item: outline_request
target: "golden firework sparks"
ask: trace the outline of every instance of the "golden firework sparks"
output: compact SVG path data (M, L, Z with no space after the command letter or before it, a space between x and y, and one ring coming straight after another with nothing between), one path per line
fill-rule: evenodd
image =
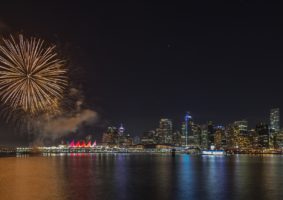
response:
M6 105L8 105L15 110L17 109L21 109L25 112L33 115L41 112L58 110L60 101L63 97L64 91L68 83L67 80L67 76L66 61L58 58L58 53L55 51L56 45L49 46L45 44L44 40L36 38L24 38L22 34L17 37L10 36L8 39L3 38L0 45L0 100Z

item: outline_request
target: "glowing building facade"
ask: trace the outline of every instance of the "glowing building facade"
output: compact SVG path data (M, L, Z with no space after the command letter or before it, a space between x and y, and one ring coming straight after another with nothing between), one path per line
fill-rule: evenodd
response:
M161 119L159 124L159 128L156 129L156 133L158 137L158 142L159 144L170 143L172 141L173 127L172 121L169 119Z
M95 147L97 145L96 142L95 140L92 144L90 140L87 144L83 139L83 141L79 141L75 142L73 139L72 143L71 141L68 147L71 148L88 148Z
M209 121L207 126L208 136L208 146L214 145L214 139L215 129L213 124L212 121Z
M118 130L119 134L119 136L123 136L125 131L125 129L122 124L121 124L119 128L119 132Z
M246 120L239 120L241 121L236 121L235 120L234 125L237 126L240 132L240 134L247 134L248 132L248 121Z
M259 147L266 148L270 147L269 146L269 129L267 124L263 123L260 123L256 125L256 129L255 130L258 137L258 141Z
M189 113L188 111L185 116L185 144L187 147L189 140L189 132L188 134L189 130L189 122L192 118L190 114Z
M271 109L270 112L270 130L274 133L278 133L280 130L280 112L279 108L273 108L275 109Z

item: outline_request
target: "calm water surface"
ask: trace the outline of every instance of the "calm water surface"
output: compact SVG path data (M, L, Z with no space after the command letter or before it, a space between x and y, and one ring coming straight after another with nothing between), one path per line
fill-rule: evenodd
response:
M55 200L59 199L74 200L94 199L101 200L129 200L144 199L142 200L159 199L215 199L219 200L234 199L283 199L283 156L249 156L245 155L224 157L202 156L178 155L171 157L170 155L128 154L83 154L79 155L60 156L40 157L18 157L0 158L0 199L6 200L45 199Z

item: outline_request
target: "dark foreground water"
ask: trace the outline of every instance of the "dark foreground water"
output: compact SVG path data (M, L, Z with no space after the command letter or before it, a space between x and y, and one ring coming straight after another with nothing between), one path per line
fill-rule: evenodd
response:
M75 199L82 200L86 199L117 200L123 199L132 200L140 199L145 200L156 199L154 200L171 199L215 199L219 200L242 199L283 199L283 156L245 156L247 155L223 157L203 156L177 155L174 158L169 155L115 154L86 154L84 155L54 156L46 157L25 157L18 158L14 157L4 158L0 158L0 199L7 200L11 200L15 199L20 200L24 199L33 200L48 199L52 200L63 199Z

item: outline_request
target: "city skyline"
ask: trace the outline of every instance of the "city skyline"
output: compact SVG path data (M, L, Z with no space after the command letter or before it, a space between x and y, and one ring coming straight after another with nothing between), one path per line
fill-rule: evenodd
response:
M169 135L174 133L172 132L180 131L183 135L187 131L185 127L189 126L188 125L184 126L186 121L202 126L207 126L210 124L212 124L214 128L231 126L229 125L233 124L236 125L239 129L240 133L247 134L247 131L254 130L258 124L263 123L268 125L269 133L269 134L278 133L282 131L280 123L280 109L278 108L271 108L270 111L269 119L267 121L263 120L258 121L256 125L251 125L248 120L244 119L232 121L226 124L222 124L214 123L210 120L208 120L204 123L200 123L200 122L194 120L193 116L188 112L185 113L183 121L182 120L175 122L170 118L160 118L159 121L159 126L160 127L156 126L154 128L142 131L138 134L134 134L133 136L140 136L144 133L153 131L160 132L166 132L163 134L167 134ZM127 134L130 134L131 132L121 124L119 130L118 128L115 124L111 124L108 128L111 127L115 128L119 131L122 127L124 133L126 131ZM188 120L185 119L190 119ZM158 124L157 122L156 125Z
M215 124L211 121L205 124L199 124L193 121L192 115L188 112L185 114L181 129L174 129L172 120L163 118L160 119L159 124L154 130L149 130L144 132L139 136L134 136L129 133L121 123L119 127L111 126L107 127L101 136L101 141L90 134L83 138L65 137L65 139L61 138L61 142L54 145L54 143L46 144L43 143L35 149L44 153L73 153L118 152L123 153L127 152L131 153L138 152L173 152L171 151L186 152L192 154L205 154L218 153L222 155L225 151L228 154L282 154L283 144L283 129L280 129L279 121L280 121L280 108L274 108L270 110L270 123L260 122L253 128L249 128L247 120L243 120L235 121L224 126L220 126ZM2 147L2 151L16 151L19 153L32 153L33 147L29 146L27 147L18 147L14 149Z
M80 88L86 105L98 113L100 121L96 123L98 129L106 127L111 124L125 123L129 131L137 135L139 131L148 130L154 127L159 118L170 118L176 122L182 120L184 112L188 110L193 114L195 120L204 123L210 120L216 123L226 124L236 120L247 119L251 125L255 126L258 121L268 121L269 108L276 107L283 108L283 95L279 92L282 84L281 73L281 60L282 32L279 8L273 4L263 3L253 4L245 2L234 3L226 3L216 6L212 3L202 4L197 2L173 4L140 3L136 2L126 3L99 3L78 5L71 3L57 2L56 4L29 2L3 3L4 10L0 13L0 32L4 35L18 33L42 38L46 41L57 44L61 53L68 59L71 74L72 84ZM0 132L9 134L0 134L0 140L5 141L21 141L20 136L1 120ZM265 13L259 10L265 8Z
M198 119L195 119L194 116L190 116L192 121L196 122L199 124L209 124L207 123L212 122L215 124L213 125L220 126L226 126L232 123L239 123L240 128L246 129L250 128L255 128L256 124L259 123L265 123L269 124L270 128L271 129L275 129L276 132L281 129L279 128L283 125L281 125L280 116L280 108L271 108L266 116L261 119L257 121L253 120L250 120L254 123L252 123L244 117L240 119L235 119L231 121L224 123L220 121L221 122L214 122L208 119L203 121L198 121ZM183 123L186 121L182 119L184 119L185 113L184 116L180 116L178 120L174 120L167 115L167 117L160 117L155 120L157 125L160 119L167 119L171 121L173 129L176 130L181 130L182 126L182 122ZM120 122L118 123L111 123L108 125L112 126L116 126L122 123ZM152 128L144 130L142 131L147 131L155 129L154 126ZM124 121L122 124L126 125L125 124ZM248 124L243 124L243 123L247 123ZM271 114L274 113L275 111L275 114Z
M283 49L283 15L281 3L262 1L251 2L243 0L239 1L130 1L36 1L0 1L0 199L103 200L178 200L283 199L282 187L283 183L283 122L282 118L283 108Z

